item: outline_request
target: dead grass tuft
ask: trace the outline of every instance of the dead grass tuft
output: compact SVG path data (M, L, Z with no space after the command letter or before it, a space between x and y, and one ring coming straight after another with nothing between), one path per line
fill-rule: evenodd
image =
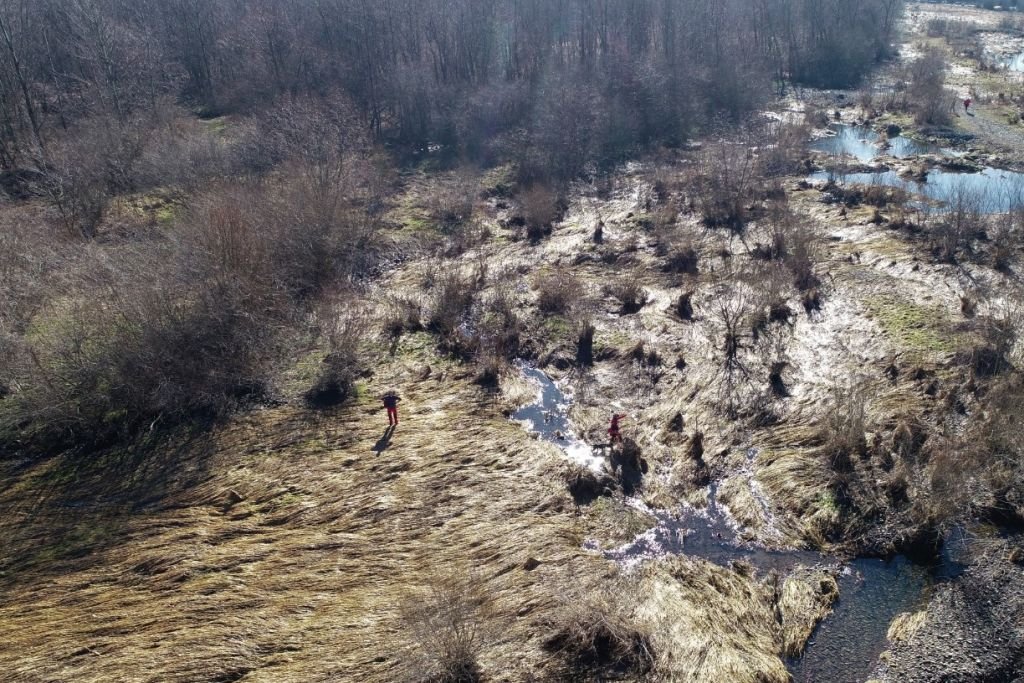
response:
M632 611L636 601L628 598L631 589L621 582L618 586L613 585L591 594L565 602L561 612L549 626L554 633L545 641L545 647L560 657L566 665L565 680L584 681L602 680L606 677L641 676L652 670L654 659L650 633L636 618Z
M632 275L628 275L609 287L609 293L620 302L622 314L634 314L640 311L648 302L648 294L638 279Z
M651 625L652 641L657 658L656 669L661 679L689 683L709 681L729 681L733 683L789 683L789 675L780 658L782 639L781 626L776 618L774 589L741 573L699 560L675 558L647 568L640 580L640 617Z
M818 622L828 614L832 606L839 596L838 584L832 575L820 571L798 570L786 578L782 586L779 605L782 615L784 644L783 652L786 657L797 657L801 655L805 646Z
M537 294L538 306L542 312L550 314L564 314L580 301L584 291L582 282L574 275L562 269L559 269L537 277L534 284Z
M424 593L407 598L401 609L404 629L413 646L411 659L407 664L409 680L430 683L476 683L482 679L478 661L485 642L494 635L486 631L485 625L493 626L486 614L489 602L483 583L471 573L459 573L433 579Z
M905 612L898 615L892 622L888 630L887 635L888 640L894 643L902 642L910 638L926 624L927 620L927 610L922 610L917 612Z

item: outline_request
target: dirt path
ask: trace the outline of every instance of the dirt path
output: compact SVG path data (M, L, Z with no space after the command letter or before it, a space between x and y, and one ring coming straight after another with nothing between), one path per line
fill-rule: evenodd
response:
M961 106L956 121L958 127L975 136L977 140L973 145L984 147L1010 155L1016 160L1024 159L1024 132L1019 125L1012 125L999 119L1000 112L990 105L978 104L972 104L971 114L964 114Z

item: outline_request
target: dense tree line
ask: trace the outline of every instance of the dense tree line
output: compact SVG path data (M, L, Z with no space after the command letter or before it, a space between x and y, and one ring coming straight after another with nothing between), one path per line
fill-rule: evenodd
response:
M823 86L850 86L888 52L902 4L896 0L440 0L1 0L0 21L0 166L9 170L46 157L48 140L58 132L98 116L124 127L173 98L207 114L250 111L283 94L342 92L356 104L366 127L379 137L415 149L438 143L484 160L516 150L532 149L539 166L551 172L574 173L587 161L612 159L646 142L678 142L695 126L721 113L737 119L760 105L772 89L791 81Z

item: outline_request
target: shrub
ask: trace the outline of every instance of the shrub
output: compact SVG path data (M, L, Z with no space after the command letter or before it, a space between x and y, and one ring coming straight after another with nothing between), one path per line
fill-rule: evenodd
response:
M963 182L952 187L947 202L947 210L932 223L929 238L934 256L940 262L956 263L960 257L970 255L973 251L973 244L976 238L983 233L987 223L984 210L985 193L973 190Z
M513 359L519 354L523 329L522 323L514 309L514 300L510 290L498 288L489 296L480 310L479 318L471 323L476 331L477 345L481 354L480 365L493 367L497 371L492 374L496 377L505 361Z
M12 370L18 381L4 419L24 433L61 444L66 437L94 443L130 435L145 426L220 416L271 391L272 359L282 340L328 289L365 272L374 255L373 224L363 212L352 208L340 210L324 197L309 196L301 185L285 180L257 193L252 186L214 188L180 219L165 239L139 239L132 248L95 247L103 256L86 269L69 272L63 284L67 293L38 308ZM322 377L325 393L340 396L347 391L352 360L340 343L333 348Z
M445 576L431 581L424 595L409 598L402 604L401 611L404 631L414 648L413 660L408 663L411 676L416 680L428 680L437 683L475 683L482 680L477 659L492 635L485 620L489 617L489 600L484 590L481 580L470 574Z
M748 220L747 204L753 195L756 181L755 158L744 145L722 140L703 151L699 157L697 167L690 181L690 191L696 202L706 226L726 228L734 232L742 231Z
M835 384L832 389L832 401L828 408L821 431L826 456L834 469L839 472L845 472L852 468L851 456L863 456L867 454L866 426L867 386L862 383L853 382L848 384Z
M415 332L422 329L422 304L416 299L409 297L393 297L388 302L382 329L391 337L399 337L405 332Z
M580 325L577 341L577 347L576 360L579 365L584 366L592 366L594 361L593 343L596 330L591 321L587 320Z
M695 248L691 245L684 245L675 248L671 251L666 262L665 269L668 272L692 275L697 275L699 271L699 256Z
M639 625L630 610L635 601L623 599L628 588L623 586L566 602L560 615L549 624L552 632L545 642L545 648L559 655L568 668L568 674L575 680L594 680L623 675L642 676L653 668L654 660L651 637L647 629Z
M467 170L463 170L448 181L431 190L428 202L428 210L431 216L439 225L443 232L448 233L468 222L471 218L476 197L479 191L479 183L473 174Z
M474 302L476 294L476 284L472 278L467 278L454 270L448 270L440 278L436 284L432 309L429 324L431 330L443 336L448 336L455 332L469 311Z
M267 310L273 310L273 299L242 284L201 280L187 287L154 269L114 283L101 292L90 292L91 298L47 310L36 318L18 373L20 390L7 399L15 404L8 418L42 442L63 443L65 438L97 442L124 435L148 423L171 423L199 416L218 416L266 392L269 359L275 346L273 327L268 324Z
M612 495L617 489L617 485L614 479L608 474L604 472L598 473L588 467L571 462L563 474L563 476L567 489L577 505L588 505L599 498Z
M648 300L648 295L646 291L635 276L628 276L611 286L610 293L621 303L621 309L623 314L632 314L637 312L645 306Z
M675 311L679 318L685 321L691 321L693 318L694 308L693 310L692 300L694 292L690 291L680 295L676 303Z
M913 103L915 121L920 124L940 125L949 123L955 94L945 88L945 76L947 69L945 59L941 53L936 50L930 50L910 64L908 77L910 98Z
M326 407L339 404L349 397L354 386L355 380L361 370L360 348L367 327L363 318L358 315L346 314L339 310L328 310L327 315L323 316L326 321L326 329L322 329L321 333L326 339L329 351L323 361L323 367L317 380L306 396L308 402L315 407Z
M538 306L542 312L552 314L563 314L579 303L583 293L583 283L575 276L569 272L560 269L539 276L534 283L538 294Z
M544 185L538 183L530 186L521 192L518 197L525 223L528 238L532 241L537 242L551 232L552 226L561 216L562 210L561 199L556 192Z
M820 284L815 271L815 267L818 259L817 248L820 240L808 223L799 223L788 235L788 247L784 261L793 276L793 282L797 289L803 292L810 292Z

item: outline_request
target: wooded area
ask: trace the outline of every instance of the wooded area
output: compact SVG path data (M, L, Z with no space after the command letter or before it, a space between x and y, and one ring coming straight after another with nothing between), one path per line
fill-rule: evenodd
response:
M0 165L7 170L46 162L48 147L70 130L99 120L116 129L139 129L154 114L178 103L207 116L258 111L282 95L343 93L357 108L362 124L379 138L416 150L443 144L479 160L491 160L528 146L552 172L577 173L584 161L611 162L636 146L654 142L679 142L694 128L721 114L737 119L760 106L769 93L790 81L828 87L851 86L878 60L886 56L901 7L899 0L624 0L256 0L140 0L5 0L0 6L0 32L6 57L0 64Z

